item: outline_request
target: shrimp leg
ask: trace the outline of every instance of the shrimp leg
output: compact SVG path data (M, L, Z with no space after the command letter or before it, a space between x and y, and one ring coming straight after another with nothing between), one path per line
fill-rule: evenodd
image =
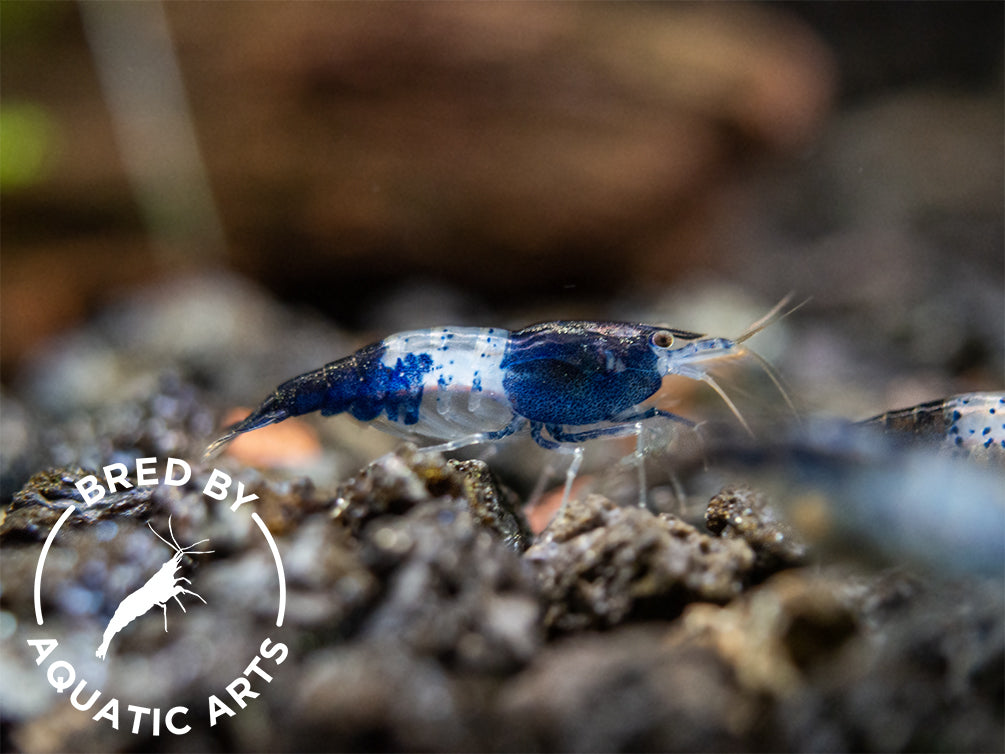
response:
M521 431L527 425L527 421L524 417L515 416L512 422L502 429L497 431L473 434L448 442L425 447L421 450L444 453L472 445L496 441Z

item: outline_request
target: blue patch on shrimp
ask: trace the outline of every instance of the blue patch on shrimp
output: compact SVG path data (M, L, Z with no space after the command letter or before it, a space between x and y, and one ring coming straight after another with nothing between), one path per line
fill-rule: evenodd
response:
M590 328L590 323L560 323L546 327L530 327L512 334L501 365L505 373L503 384L507 397L518 414L533 421L559 425L585 425L608 420L625 410L644 401L658 390L662 380L657 368L657 358L649 346L648 333L638 332L634 337L604 332L600 326Z
M423 390L423 376L432 370L433 360L429 354L414 354L410 353L403 358L399 358L393 371L387 368L390 373L388 380L388 390L385 402L385 408L388 418L393 421L399 421L399 410L401 413L401 420L405 425L418 423Z
M419 419L419 411L423 393L423 376L432 370L434 359L427 353L410 353L398 359L394 367L385 366L382 362L386 349L381 344L361 350L347 359L328 365L335 372L350 370L349 379L329 379L321 414L332 415L346 411L360 421L373 421L383 412L389 420L414 425Z

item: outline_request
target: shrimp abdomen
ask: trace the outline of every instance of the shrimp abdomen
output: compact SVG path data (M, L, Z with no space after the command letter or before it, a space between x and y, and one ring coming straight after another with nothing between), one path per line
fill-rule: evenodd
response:
M503 387L502 363L509 341L510 332L499 328L445 327L400 333L383 340L382 366L398 375L414 358L422 358L429 368L408 389L404 397L394 397L417 409L406 413L388 409L378 420L382 428L397 434L416 435L446 441L505 427L513 420L513 410Z

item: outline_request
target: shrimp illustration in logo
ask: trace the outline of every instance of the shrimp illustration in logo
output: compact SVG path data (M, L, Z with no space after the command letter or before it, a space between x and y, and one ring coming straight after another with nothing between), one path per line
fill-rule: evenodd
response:
M186 554L208 554L215 551L200 551L192 549L209 539L202 539L186 548L181 547L174 535L169 516L168 525L171 543L159 535L148 522L148 526L155 536L175 551L174 555L145 583L122 600L116 609L104 632L102 641L96 652L97 658L104 659L112 638L134 620L144 615L156 605L163 609L165 633L167 629L166 613L168 601L173 597L183 612L187 612L178 595L189 594L196 597L206 605L205 599L195 592L182 586L182 582L191 584L190 579L175 576L181 565L181 559Z

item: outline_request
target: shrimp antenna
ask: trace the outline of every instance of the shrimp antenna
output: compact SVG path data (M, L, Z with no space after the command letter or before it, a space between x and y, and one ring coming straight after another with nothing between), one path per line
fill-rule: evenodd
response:
M768 360L750 348L744 349L745 353L753 357L778 390L792 413L798 422L799 418L799 413L788 392L784 386L784 380L778 372Z
M749 425L740 412L734 403L714 379L708 373L704 373L700 379L711 387L723 400L751 437L755 436Z
M765 315L753 323L739 336L733 342L739 344L747 340L770 325L793 313L810 301L809 297L791 308L785 309L794 296L794 292L790 292L785 296ZM783 380L774 367L761 355L749 348L742 348L742 353L753 357L778 390L794 416L798 419L799 413L784 386Z
M767 313L748 327L741 335L734 339L734 343L739 344L747 340L770 325L793 313L809 302L810 298L804 300L798 304L786 310L785 309L794 296L794 292L790 292L782 299Z

